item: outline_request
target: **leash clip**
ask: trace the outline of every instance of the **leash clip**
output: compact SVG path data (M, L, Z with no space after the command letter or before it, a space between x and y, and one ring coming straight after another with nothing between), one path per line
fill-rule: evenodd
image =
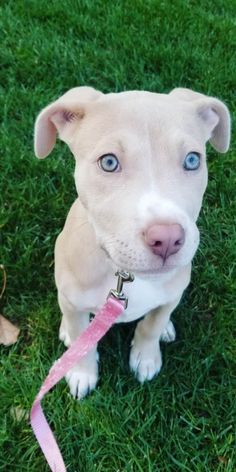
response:
M132 273L125 271L119 271L114 274L119 277L118 278L117 283L117 287L115 291L115 289L111 289L108 296L112 296L117 299L124 302L125 309L127 308L128 304L128 297L124 294L123 289L123 284L126 282L133 282L134 280L134 276Z

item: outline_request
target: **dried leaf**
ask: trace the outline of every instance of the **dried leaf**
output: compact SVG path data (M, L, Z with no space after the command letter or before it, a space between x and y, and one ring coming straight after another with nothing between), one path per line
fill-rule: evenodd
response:
M23 420L28 420L29 418L29 411L26 410L19 406L12 406L10 409L10 413L14 420L18 422L22 421Z
M3 264L0 264L0 270L2 271L3 277L3 283L2 288L0 292L0 299L2 298L6 288L6 284L7 278L5 269Z
M227 464L228 462L227 458L224 456L218 456L218 461L222 463Z
M0 315L0 344L7 346L14 344L17 340L20 331L18 327L15 326L4 317L5 316Z

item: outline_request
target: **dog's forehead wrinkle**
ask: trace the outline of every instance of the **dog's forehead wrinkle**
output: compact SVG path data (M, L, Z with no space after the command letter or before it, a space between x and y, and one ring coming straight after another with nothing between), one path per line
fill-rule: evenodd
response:
M143 125L143 119L148 117L149 121L156 123L162 128L174 118L176 119L176 112L179 120L181 112L183 111L184 105L178 101L175 101L168 96L163 94L156 94L148 92L127 92L129 93L113 94L104 95L101 99L89 106L87 116L96 120L97 118L105 120L105 123L109 129L113 123L115 127L119 121L122 124L125 118L129 119L130 127Z
M173 121L173 111L170 106L167 112L166 107L159 104L159 96L157 100L152 100L146 107L146 99L138 100L128 99L129 104L132 103L132 107L128 106L126 100L122 102L115 100L115 106L111 107L110 101L99 100L91 114L90 119L84 129L85 133L82 137L85 137L87 143L87 135L86 126L91 130L91 125L94 131L92 138L88 140L90 144L85 155L91 152L98 157L102 154L112 152L121 156L138 166L142 165L151 186L155 186L153 176L158 167L160 159L168 155L170 160L170 155L175 156L174 152L170 153L169 151L173 146L177 149L183 147L186 139L183 135L183 131L180 126L176 131L176 116ZM80 154L82 154L83 143L79 139L76 147L81 149ZM178 116L178 122L181 123L181 117Z

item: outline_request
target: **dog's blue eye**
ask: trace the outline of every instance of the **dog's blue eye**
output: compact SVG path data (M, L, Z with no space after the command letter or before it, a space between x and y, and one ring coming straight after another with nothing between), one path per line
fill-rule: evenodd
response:
M199 168L200 164L200 156L198 153L194 152L191 152L185 157L183 165L184 169L189 171L196 170Z
M114 172L120 169L120 165L118 160L116 156L112 154L106 154L99 158L99 161L98 161L100 168L106 172Z

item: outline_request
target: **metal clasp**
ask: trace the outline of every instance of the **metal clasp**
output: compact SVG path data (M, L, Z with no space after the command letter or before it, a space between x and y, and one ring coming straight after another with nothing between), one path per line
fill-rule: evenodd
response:
M123 301L124 301L125 309L127 308L128 304L128 297L124 294L123 289L123 284L126 282L133 282L134 280L134 276L132 273L125 271L119 271L114 274L119 277L118 278L117 283L117 287L115 291L115 289L111 289L108 296L112 296L117 299Z

